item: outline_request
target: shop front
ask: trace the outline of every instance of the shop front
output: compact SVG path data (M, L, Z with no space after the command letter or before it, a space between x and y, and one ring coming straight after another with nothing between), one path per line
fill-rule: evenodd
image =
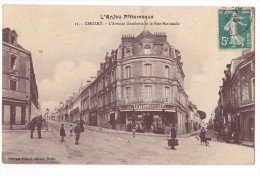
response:
M92 126L97 126L97 111L95 110L96 111L91 111L89 115L89 125Z
M133 127L133 125L135 125L136 131L139 132L150 132L163 134L168 132L170 129L170 125L172 124L176 124L177 122L177 116L175 108L176 107L170 106L169 109L164 109L167 107L163 105L131 105L133 106L128 106L120 107L118 123L123 124L126 126L126 130L130 132Z
M28 122L26 119L26 114L28 119L28 107L27 102L19 101L16 102L12 101L3 101L2 106L2 126L4 130L22 129L26 129L27 128L26 124L26 120Z
M255 114L254 107L249 108L249 107L241 110L240 124L241 128L241 134L242 140L254 142L254 138L255 124Z

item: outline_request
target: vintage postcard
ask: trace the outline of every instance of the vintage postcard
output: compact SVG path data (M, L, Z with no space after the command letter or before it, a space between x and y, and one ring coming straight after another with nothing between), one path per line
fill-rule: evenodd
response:
M254 165L255 161L255 7L185 7L105 6L19 5L2 5L2 12L2 124L2 163L7 164L72 164L97 165Z

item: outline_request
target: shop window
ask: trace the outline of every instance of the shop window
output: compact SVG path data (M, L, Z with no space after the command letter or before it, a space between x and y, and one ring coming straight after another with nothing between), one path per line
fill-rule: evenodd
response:
M21 106L16 106L15 109L15 124L22 124L22 111Z
M2 112L3 115L2 120L3 124L10 124L11 115L10 112L10 105L3 105L3 114Z

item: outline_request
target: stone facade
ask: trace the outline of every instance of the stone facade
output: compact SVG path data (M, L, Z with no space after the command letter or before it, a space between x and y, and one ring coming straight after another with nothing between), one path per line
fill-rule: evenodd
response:
M31 53L20 46L17 42L17 38L18 36L15 30L11 30L8 28L3 29L2 54L2 104L2 119L3 129L26 129L34 110L38 108L38 91L32 62Z
M176 124L178 128L178 133L187 133L186 125L189 113L188 106L188 96L185 92L184 87L184 81L185 75L182 68L181 56L180 51L176 49L169 44L165 33L157 33L153 34L148 31L144 31L136 37L129 35L122 35L121 42L119 48L111 51L111 54L107 53L104 60L100 65L100 69L97 73L97 77L87 83L73 99L72 104L79 96L81 104L79 108L80 118L90 125L99 126L120 130L130 130L130 125L137 124L137 130L144 131L152 131L158 133L168 133L171 124Z
M231 64L227 64L227 70L224 71L225 75L225 78L223 78L223 84L220 88L219 92L220 98L219 96L218 106L215 111L216 116L215 123L220 130L227 127L229 128L231 132L235 132L239 134L242 140L254 141L255 105L255 52L248 52L250 53L245 53L240 57L232 60Z

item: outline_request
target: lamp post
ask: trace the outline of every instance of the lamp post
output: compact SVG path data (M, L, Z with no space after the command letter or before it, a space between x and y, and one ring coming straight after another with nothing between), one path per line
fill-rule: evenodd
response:
M48 117L49 109L47 107L46 112L46 116L47 122L46 120L47 126L47 132L48 130Z

